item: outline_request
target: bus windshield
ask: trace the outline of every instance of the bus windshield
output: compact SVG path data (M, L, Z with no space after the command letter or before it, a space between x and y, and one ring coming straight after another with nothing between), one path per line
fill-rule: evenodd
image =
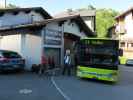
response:
M118 49L116 45L114 44L116 43L110 43L112 42L105 43L107 41L103 42L105 41L101 41L104 43L101 44L93 44L89 42L89 45L88 42L82 41L81 41L78 46L78 53L77 51L78 57L78 61L80 65L88 65L86 66L91 65L114 65L118 64Z

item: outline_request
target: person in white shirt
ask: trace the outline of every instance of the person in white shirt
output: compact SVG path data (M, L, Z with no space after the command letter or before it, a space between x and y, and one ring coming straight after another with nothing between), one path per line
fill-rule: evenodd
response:
M66 53L64 59L64 65L62 74L64 75L67 70L67 73L70 77L71 73L71 61L70 50L66 50Z

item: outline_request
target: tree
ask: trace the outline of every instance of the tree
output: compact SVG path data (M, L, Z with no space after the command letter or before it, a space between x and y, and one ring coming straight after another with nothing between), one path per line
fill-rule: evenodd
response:
M81 11L82 10L96 10L96 8L92 5L91 4L86 7L77 9L77 10Z
M96 28L97 36L100 37L106 37L107 35L107 31L109 27L113 26L115 22L114 18L117 14L118 16L118 12L114 10L110 9L99 9L97 10L96 11Z
M96 8L92 5L88 5L88 10L96 10Z
M19 8L19 7L13 4L9 4L8 3L7 8Z
M96 32L98 37L106 37L107 36L108 28L109 28L115 24L115 22L114 17L118 15L120 13L112 9L105 9L107 8L100 9L96 9L93 5L89 5L86 7L77 9L78 11L87 10L96 10Z

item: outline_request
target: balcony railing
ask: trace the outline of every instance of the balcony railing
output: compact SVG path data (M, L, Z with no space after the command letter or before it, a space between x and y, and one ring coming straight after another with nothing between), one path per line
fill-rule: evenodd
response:
M120 25L116 27L116 33L118 33L122 35L126 33L126 30L124 25Z

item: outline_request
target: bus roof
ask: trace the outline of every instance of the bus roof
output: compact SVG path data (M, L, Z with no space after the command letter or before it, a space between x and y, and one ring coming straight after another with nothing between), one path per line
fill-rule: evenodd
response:
M86 40L88 39L91 40L89 39L94 40L111 40L118 41L118 39L105 38L83 38L80 40Z

